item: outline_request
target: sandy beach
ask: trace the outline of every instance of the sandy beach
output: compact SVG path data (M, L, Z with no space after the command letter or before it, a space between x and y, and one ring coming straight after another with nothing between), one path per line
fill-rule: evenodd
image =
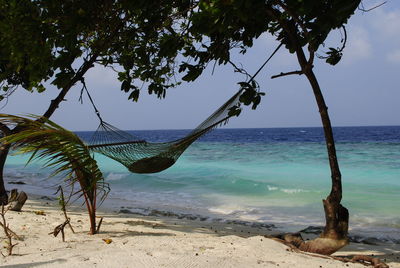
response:
M99 234L92 236L87 234L89 227L88 219L83 208L74 206L69 209L69 214L75 233L74 235L68 227L65 228L66 241L62 243L61 234L56 237L48 234L53 231L54 227L64 222L64 217L58 206L56 201L39 199L34 200L30 199L24 207L22 212L9 211L6 216L12 230L22 237L14 249L14 255L0 258L0 263L2 267L136 267L325 267L365 267L361 264L345 263L331 259L322 258L292 251L284 245L273 240L263 237L274 232L265 228L257 228L233 224L219 223L196 220L184 220L171 217L155 217L99 211L98 216L104 217ZM400 245L383 245L375 246L353 243L334 254L338 256L350 256L354 254L374 254L387 262L390 267L400 267ZM5 238L2 232L0 237Z

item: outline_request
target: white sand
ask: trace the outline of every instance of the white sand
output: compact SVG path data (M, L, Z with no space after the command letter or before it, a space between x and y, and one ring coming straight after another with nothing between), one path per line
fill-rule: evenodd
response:
M28 201L21 213L9 211L6 215L12 229L23 238L14 249L15 256L0 257L0 264L1 268L32 267L120 267L252 267L341 267L366 267L360 264L347 264L331 259L325 259L291 251L286 246L262 236L266 230L228 224L209 223L171 218L140 217L135 215L106 213L97 213L104 218L100 233L93 236L87 234L89 227L88 218L83 208L76 208L69 212L72 224L76 231L75 235L66 227L66 242L62 242L61 235L55 237L48 234L56 226L64 221L64 217L54 201ZM375 254L386 260L390 267L400 267L400 245L370 246L359 244L351 244L335 254L341 256L356 254ZM46 215L36 215L35 211L44 211ZM102 239L112 239L111 244L106 244ZM3 230L0 230L0 239L4 238Z

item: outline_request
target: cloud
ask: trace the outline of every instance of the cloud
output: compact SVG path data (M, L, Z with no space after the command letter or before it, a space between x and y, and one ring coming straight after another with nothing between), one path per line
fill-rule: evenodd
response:
M353 26L348 28L349 37L343 58L343 63L347 64L351 64L358 61L370 58L372 55L372 47L368 31L360 26Z
M117 75L112 69L97 65L95 67L89 70L86 77L88 87L96 87L112 88L119 87L119 83L117 79Z
M372 25L379 34L382 35L387 38L394 38L398 39L400 36L400 9L393 10L389 11L382 8L378 8L375 13L371 16L372 24Z
M371 14L370 21L371 29L378 47L383 51L389 51L385 56L386 61L392 63L400 63L400 9L389 9L389 7L381 6L384 8L379 8Z
M292 68L297 66L297 59L294 54L290 54L286 48L282 47L277 53L274 57L274 58L271 62L274 66L279 67ZM276 42L276 37L272 36L269 34L264 33L260 37L257 44L259 46L259 50L262 51L262 50L271 52L280 44L277 40Z
M396 49L398 50L395 50L387 54L386 58L388 62L395 63L400 63L400 49Z

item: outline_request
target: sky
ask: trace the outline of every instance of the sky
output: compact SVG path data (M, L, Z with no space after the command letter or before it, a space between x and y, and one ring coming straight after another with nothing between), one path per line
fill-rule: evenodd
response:
M326 101L333 126L349 126L400 125L400 0L388 0L386 4L367 13L359 11L350 19L347 25L348 40L342 60L337 66L328 65L322 60L316 59L314 71L318 79ZM244 77L234 72L231 66L217 67L214 72L209 67L197 81L183 84L168 91L165 99L161 100L143 90L138 103L127 100L128 95L122 92L115 73L110 69L96 67L87 72L86 83L105 121L121 129L129 130L152 129L192 129L203 121L238 90L237 82L243 81ZM257 78L262 90L266 93L256 111L246 106L238 118L232 118L226 127L232 128L307 127L321 126L318 110L311 88L305 77L297 75L271 79L272 75L299 69L295 56L281 48L275 56ZM81 86L77 85L68 94L51 119L66 128L73 130L95 130L99 123L87 97L82 105L78 100ZM56 88L49 86L44 94L30 93L23 90L15 92L0 112L19 115L30 114L43 114L51 101L59 92ZM232 55L232 59L251 73L256 71L278 44L272 37L266 35L260 37L246 55ZM340 36L337 32L329 36L326 46L340 47ZM363 0L365 8L372 7L383 1Z

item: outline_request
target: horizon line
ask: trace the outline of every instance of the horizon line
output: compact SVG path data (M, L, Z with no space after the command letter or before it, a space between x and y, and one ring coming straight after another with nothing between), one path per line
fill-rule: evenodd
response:
M296 128L323 128L323 126L292 126L288 127L223 127L215 129L215 130L222 129L229 129L233 130L238 129L275 129ZM119 130L126 131L157 131L186 130L193 130L196 128L172 128L170 129L131 129L127 130L125 129L121 129ZM346 125L344 126L332 126L332 128L341 128L360 127L400 127L400 125L360 125L356 126ZM94 132L97 130L71 130L74 132Z

